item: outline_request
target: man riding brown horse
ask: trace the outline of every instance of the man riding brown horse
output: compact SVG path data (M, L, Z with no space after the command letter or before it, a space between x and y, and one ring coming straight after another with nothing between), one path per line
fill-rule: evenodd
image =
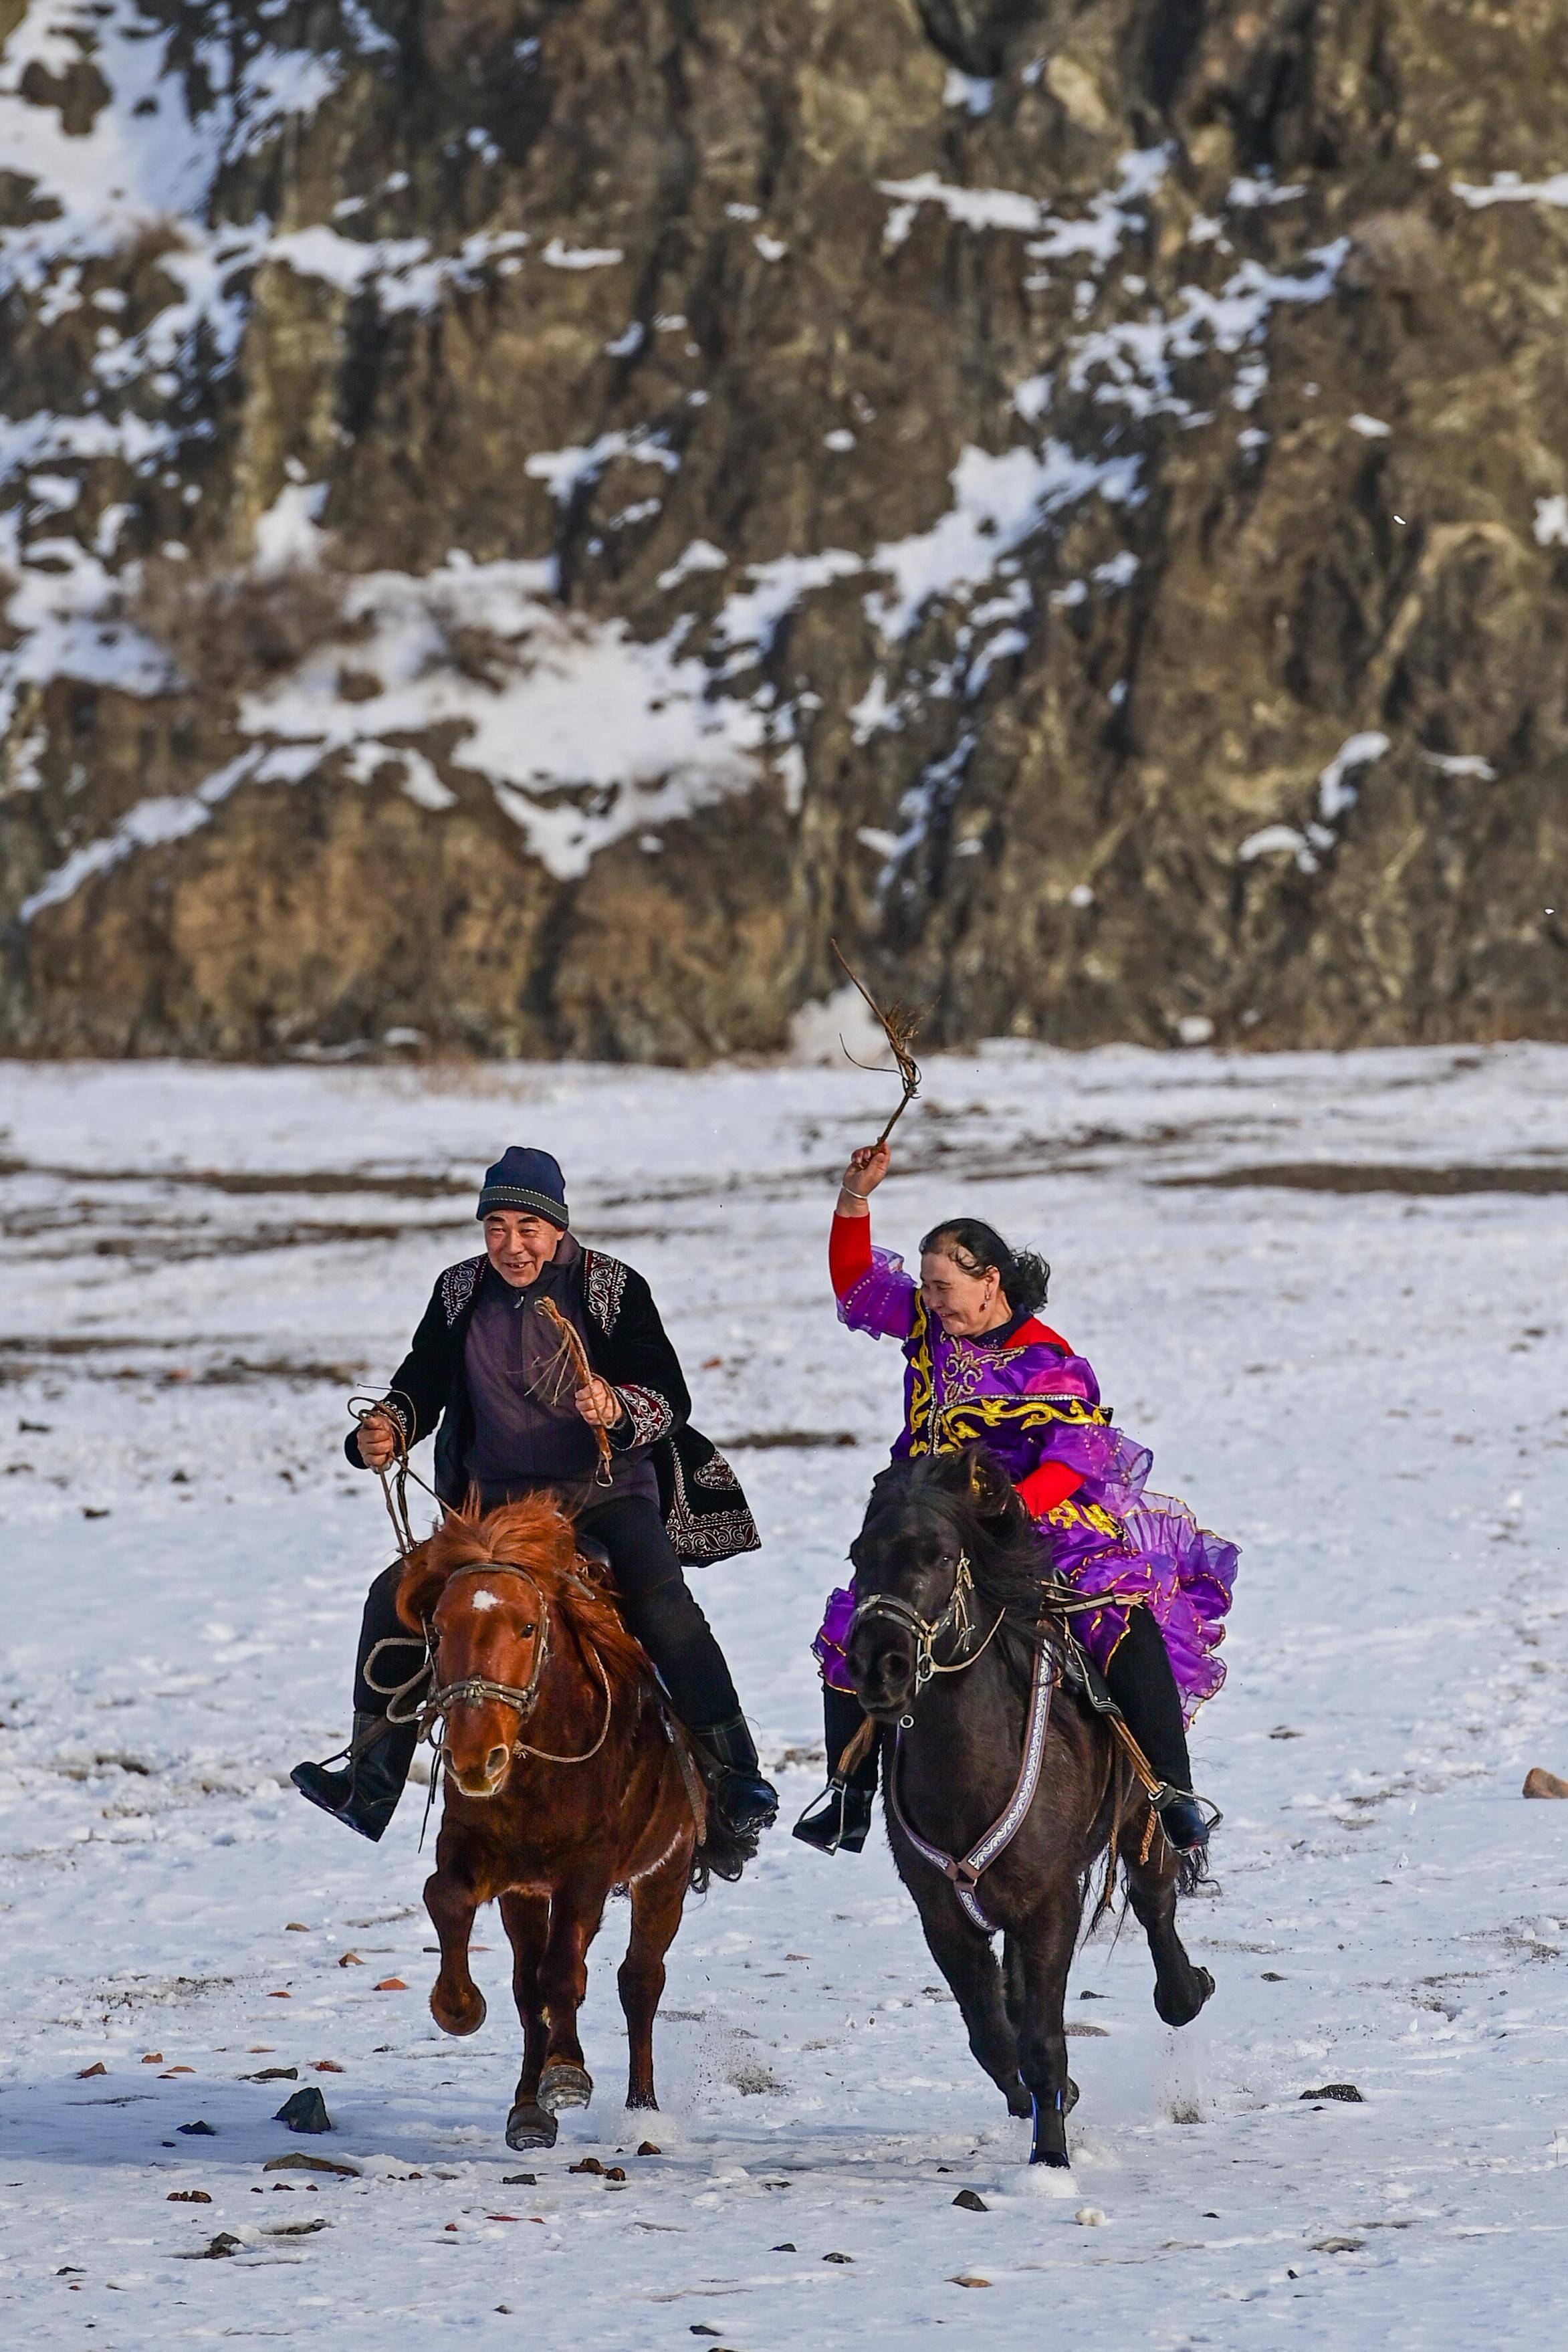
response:
M560 1166L547 1152L513 1146L487 1172L478 1204L486 1251L444 1271L384 1401L344 1443L350 1463L379 1472L434 1430L436 1494L455 1511L475 1496L482 1511L547 1490L562 1496L580 1532L603 1549L623 1617L656 1668L674 1710L694 1738L722 1822L741 1835L768 1825L777 1811L719 1644L685 1582L682 1566L720 1559L758 1546L757 1528L728 1464L689 1423L690 1395L645 1279L617 1259L580 1246L571 1234ZM375 1579L364 1607L354 1689L354 1734L343 1769L303 1762L291 1776L305 1797L374 1842L385 1832L406 1780L418 1733L412 1724L388 1721L385 1684L403 1677L365 1671L378 1643L409 1639L395 1608L402 1560Z

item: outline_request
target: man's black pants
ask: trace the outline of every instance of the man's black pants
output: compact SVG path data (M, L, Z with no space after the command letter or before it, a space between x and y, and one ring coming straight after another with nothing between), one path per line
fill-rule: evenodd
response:
M570 1497L577 1528L604 1547L625 1622L650 1656L684 1725L698 1734L739 1714L738 1696L718 1643L688 1588L654 1500L646 1497L609 1496L601 1500L591 1490L588 1498ZM384 1651L373 1668L378 1683L396 1685L414 1671L423 1645L396 1615L395 1596L403 1568L398 1561L376 1578L366 1599L359 1648L354 1696L355 1711L382 1715L387 1705L386 1693L373 1690L365 1679L365 1665L377 1641L393 1638L412 1646ZM486 1510L527 1490L517 1487L485 1494Z

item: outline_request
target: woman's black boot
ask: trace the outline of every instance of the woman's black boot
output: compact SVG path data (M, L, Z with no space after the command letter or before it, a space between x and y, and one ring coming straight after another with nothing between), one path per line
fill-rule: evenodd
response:
M865 1727L866 1719L855 1696L823 1683L824 1737L831 1774L826 1790L804 1811L791 1834L821 1852L862 1852L872 1824L879 1769L878 1742L874 1738L858 1762L846 1773L842 1768L843 1756Z
M1207 1851L1212 1824L1197 1798L1189 1790L1166 1783L1164 1792L1152 1800L1166 1841L1176 1853L1186 1856Z
M1164 1638L1146 1609L1138 1606L1129 1611L1127 1627L1110 1661L1103 1677L1128 1726L1164 1787L1153 1801L1166 1841L1176 1853L1187 1857L1206 1851L1212 1823L1192 1790L1192 1775L1179 1696Z
M840 1852L860 1853L863 1848L873 1819L874 1791L835 1779L831 1779L826 1790L809 1806L793 1826L792 1835L818 1850L829 1853Z

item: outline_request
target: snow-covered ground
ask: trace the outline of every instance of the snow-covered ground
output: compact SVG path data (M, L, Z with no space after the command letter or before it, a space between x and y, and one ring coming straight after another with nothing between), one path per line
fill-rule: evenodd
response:
M1244 1546L1227 1687L1198 1724L1198 1782L1224 1806L1216 1892L1183 1915L1218 1996L1185 2036L1158 2026L1140 1937L1097 1937L1074 1970L1075 2179L1057 2201L1019 2178L1025 2138L973 2063L884 1849L828 1862L776 1832L747 1881L690 1906L657 2044L666 2112L653 2127L619 2114L618 1907L596 1951L585 2042L601 2093L548 2157L511 2158L500 2136L518 2057L497 1922L480 1922L490 2021L474 2042L448 2042L431 2024L417 1802L371 1850L310 1811L286 1785L289 1765L338 1741L359 1598L389 1549L379 1494L338 1452L349 1386L387 1377L439 1268L472 1248L476 1173L508 1139L545 1142L564 1160L580 1228L647 1272L692 1373L699 1424L731 1446L765 1530L764 1552L699 1577L791 1817L817 1784L820 1731L809 1640L894 1423L899 1362L835 1324L821 1265L832 1172L884 1108L886 1082L850 1071L218 1071L161 1066L0 1070L0 1488L6 1519L0 1648L0 2330L11 2344L134 2347L295 2336L358 2351L391 2336L627 2352L706 2342L748 2352L916 2343L938 2325L1008 2345L1542 2345L1568 2288L1567 1811L1520 1801L1530 1762L1566 1767L1563 1310L1568 1268L1568 1050L1235 1059L999 1048L936 1065L877 1217L889 1242L959 1204L1043 1244L1057 1265L1051 1317L1095 1362L1120 1419L1155 1447L1157 1478ZM293 2082L246 2079L271 2066L324 2088L336 2133L301 2141L271 2119ZM1170 1181L1302 1161L1374 1172L1316 1189ZM262 2169L300 2149L352 2166L352 2176ZM585 2154L625 2166L625 2186L570 2169ZM1361 2105L1301 2096L1348 2081Z

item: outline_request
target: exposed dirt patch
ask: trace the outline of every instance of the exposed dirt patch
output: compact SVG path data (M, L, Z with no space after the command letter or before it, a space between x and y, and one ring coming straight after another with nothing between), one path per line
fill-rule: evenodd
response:
M472 1175L438 1175L427 1172L383 1173L346 1171L260 1171L206 1169L80 1169L0 1158L0 1177L37 1176L81 1185L133 1185L195 1187L237 1196L275 1195L339 1196L363 1193L421 1200L469 1196L476 1189Z
M859 1442L852 1432L778 1431L748 1433L722 1440L723 1449L727 1451L839 1448L853 1446Z
M1416 1197L1447 1197L1490 1193L1542 1196L1568 1193L1568 1169L1560 1165L1420 1167L1321 1162L1250 1167L1156 1180L1163 1188L1239 1190L1269 1187L1344 1195L1385 1192Z

